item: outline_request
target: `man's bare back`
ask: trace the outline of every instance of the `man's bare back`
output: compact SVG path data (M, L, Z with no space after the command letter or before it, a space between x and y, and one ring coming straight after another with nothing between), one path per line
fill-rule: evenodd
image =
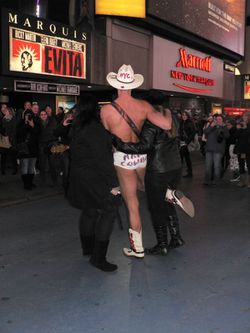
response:
M161 114L155 111L151 105L145 101L136 99L132 97L129 91L121 91L118 98L116 99L116 103L120 105L130 117L134 122L139 130L141 129L146 119L147 119L156 125L164 129L171 129L171 115L168 119ZM132 130L127 123L115 109L112 105L109 104L102 107L101 112L101 118L105 128L122 139L125 142L137 142L138 140L137 136Z

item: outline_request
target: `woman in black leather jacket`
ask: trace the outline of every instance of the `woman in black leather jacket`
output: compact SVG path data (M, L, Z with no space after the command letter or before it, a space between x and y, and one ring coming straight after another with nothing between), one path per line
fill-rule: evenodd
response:
M165 131L147 121L143 127L140 138L140 142L136 143L127 143L123 142L115 136L113 142L115 147L120 151L130 154L138 154L147 153L147 165L145 179L145 186L150 213L157 240L157 244L153 248L147 249L147 254L159 254L166 255L169 248L175 248L185 244L180 234L179 223L174 204L165 201L166 189L168 187L175 189L180 181L181 173L181 162L179 153L177 131ZM167 112L164 107L154 107L163 114ZM168 245L168 234L167 229L168 227L171 237L170 243Z

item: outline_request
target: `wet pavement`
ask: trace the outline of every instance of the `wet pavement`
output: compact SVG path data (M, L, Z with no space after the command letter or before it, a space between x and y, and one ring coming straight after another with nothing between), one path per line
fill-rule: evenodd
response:
M104 273L90 266L87 258L82 257L79 243L77 221L79 212L71 208L61 195L2 208L0 214L0 333L96 333L100 332L117 333L163 332L176 333L250 333L250 190L238 188L227 181L228 176L220 187L202 187L203 165L199 158L195 167L195 175L193 179L184 179L180 188L194 200L196 208L196 217L192 220L179 211L182 233L186 243L184 247L171 251L167 257L146 256L143 260L126 258L122 254L122 247L128 244L127 240L125 210L121 207L124 230L116 222L108 258L120 266L116 273ZM153 235L144 195L141 196L143 226L144 245L153 245L155 240Z

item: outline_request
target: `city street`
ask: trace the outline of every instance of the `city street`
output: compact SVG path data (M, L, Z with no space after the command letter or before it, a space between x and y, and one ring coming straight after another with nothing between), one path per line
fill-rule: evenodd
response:
M178 210L183 237L186 243L184 247L171 251L166 257L154 256L146 256L143 260L126 258L122 253L122 248L128 244L126 215L124 207L120 208L124 229L123 231L116 222L112 237L108 258L119 266L118 272L112 273L104 273L89 265L87 257L82 258L78 233L78 211L71 208L61 195L2 208L0 214L0 333L129 333L250 333L250 190L246 188L239 188L228 181L231 174L227 174L221 187L202 187L204 162L199 158L195 165L194 179L183 179L181 188L194 202L196 209L196 217L191 219ZM146 204L144 193L141 200L144 246L154 245L155 241Z

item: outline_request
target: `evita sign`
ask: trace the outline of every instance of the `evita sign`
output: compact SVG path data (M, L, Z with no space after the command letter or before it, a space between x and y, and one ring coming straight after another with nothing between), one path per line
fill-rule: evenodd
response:
M30 16L23 15L14 11L3 10L2 16L3 30L6 26L8 30L4 35L9 36L8 43L8 56L7 71L12 72L25 74L36 74L50 76L61 76L65 78L70 78L88 80L89 48L89 33L85 31L80 31L76 29L56 23L52 23L42 19Z

